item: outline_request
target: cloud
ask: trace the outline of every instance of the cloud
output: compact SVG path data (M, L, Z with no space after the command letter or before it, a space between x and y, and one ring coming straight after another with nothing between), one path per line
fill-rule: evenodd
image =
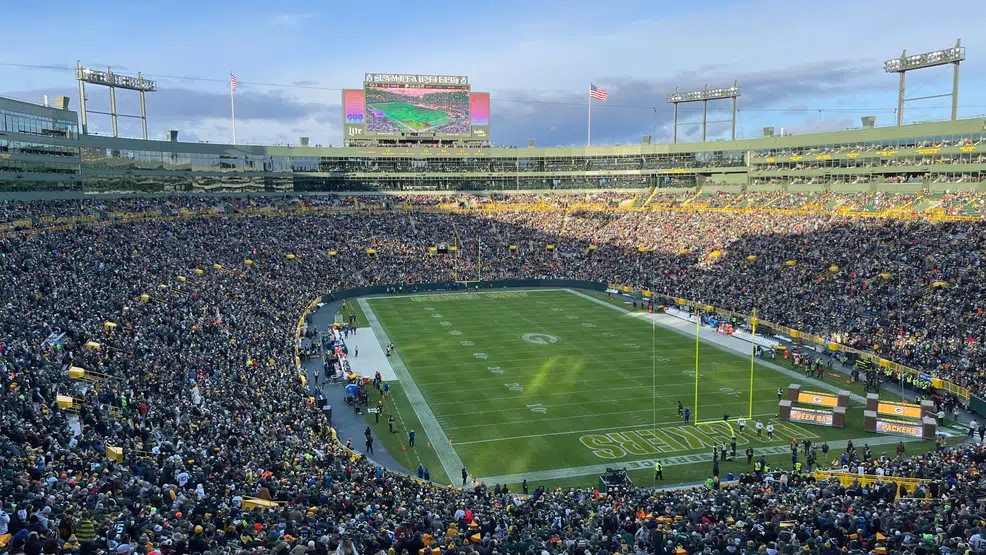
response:
M867 71L849 62L827 62L779 71L763 71L738 75L743 94L738 101L738 127L745 123L753 135L758 133L762 122L777 119L776 125L784 125L788 103L795 102L802 107L807 99L817 102L820 95L824 97L850 90L857 95L885 89L885 85ZM655 142L670 142L673 125L673 108L665 102L665 94L677 87L684 91L701 89L707 82L699 76L685 72L666 79L641 79L630 77L606 77L597 81L611 93L606 104L594 103L592 110L592 144L638 144L642 135L652 135ZM588 118L587 93L559 92L548 94L517 89L493 91L491 113L493 139L500 144L522 145L534 137L539 146L569 145L580 146L585 144ZM679 105L679 123L701 121L700 104L688 105ZM709 120L729 119L729 101L709 103ZM679 139L700 138L699 126L684 126L679 127ZM709 139L727 137L729 125L709 125ZM721 79L708 79L709 85L732 84ZM846 121L845 114L840 114L839 126Z
M296 26L314 18L317 15L313 13L302 13L298 14L278 14L271 16L268 20L268 24L272 26L283 27L291 27Z
M327 145L336 136L335 144L341 143L341 105L299 100L283 89L237 91L235 99L238 138L243 142L260 143L295 142L298 129ZM230 99L228 93L186 88L162 88L157 92L146 95L149 133L150 138L161 137L167 129L179 129L182 140L227 141L231 138ZM9 92L10 97L31 101L42 98L44 94L70 96L70 109L79 111L78 91L65 88ZM117 91L117 112L123 115L139 115L139 96L128 91ZM91 87L87 89L89 111L109 112L108 94L103 88ZM89 124L91 132L105 135L111 133L110 117L90 113ZM139 119L119 118L121 136L141 136Z
M858 96L887 89L885 82L852 62L836 61L806 65L779 71L759 71L737 75L742 88L737 127L739 137L758 135L762 125L808 130L841 129L851 126L851 114L840 112L818 114L811 102L826 101L847 90ZM654 142L670 142L672 134L672 109L665 101L665 94L677 86L683 91L730 83L713 72L703 75L693 72L681 72L664 79L646 79L624 76L602 77L597 83L610 91L608 103L592 105L593 144L639 144L642 135L651 135ZM237 92L235 102L239 142L266 143L295 142L297 135L307 135L321 144L341 144L341 109L336 92L254 86ZM492 137L497 145L525 145L531 137L540 146L584 146L586 139L587 91L504 89L492 91ZM180 129L182 138L221 142L230 138L230 98L224 86L210 89L166 85L147 97L150 136L161 137L165 129ZM90 111L108 111L108 93L96 87L87 89ZM117 95L119 111L124 114L139 114L138 96L122 90ZM74 96L75 91L63 88L14 92L15 97L34 100L45 94ZM679 118L680 123L700 121L700 105L680 105ZM714 102L710 104L709 120L728 119L729 102ZM679 141L700 140L700 127L682 124L678 132ZM89 119L92 132L109 133L109 118L95 115ZM709 141L728 136L729 125L709 124ZM121 134L139 135L138 121L121 120ZM76 98L72 103L73 110L79 106Z

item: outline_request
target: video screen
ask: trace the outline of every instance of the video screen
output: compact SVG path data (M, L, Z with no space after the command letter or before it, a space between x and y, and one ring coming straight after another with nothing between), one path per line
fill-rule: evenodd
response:
M396 133L400 132L466 134L470 132L469 114L470 104L470 93L468 88L458 87L409 87L399 84L368 84L365 88L365 114L367 133Z
M350 89L343 91L343 103L344 107L345 123L355 125L363 124L365 119L364 112L364 105L365 103L363 90Z
M470 110L471 118L471 122L473 126L489 126L490 97L490 93L472 93Z

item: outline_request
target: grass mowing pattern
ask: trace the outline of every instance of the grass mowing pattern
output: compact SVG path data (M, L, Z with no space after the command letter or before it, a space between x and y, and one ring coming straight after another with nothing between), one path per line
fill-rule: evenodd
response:
M380 112L394 121L414 131L421 131L449 122L448 114L444 111L420 106L406 102L384 102L372 104L369 108Z
M628 462L711 452L711 441L729 440L724 425L685 426L677 413L677 400L691 407L694 392L695 340L562 291L463 293L371 298L367 300L467 469L479 478L603 464L618 467ZM704 343L700 347L700 418L706 420L747 413L749 394L749 360ZM749 431L739 442L738 449L787 446L793 436L832 440L877 437L863 432L861 408L850 409L847 428L841 430L776 422L775 441L759 440ZM759 365L755 374L753 412L766 422L777 414L777 387L786 388L792 378ZM406 434L380 434L388 448L415 470L419 458L437 481L444 481L438 460L419 428L414 456L399 449ZM703 480L710 472L710 463L665 468L670 483ZM590 485L595 475L559 477L553 485ZM750 470L743 456L735 462L722 464L722 474ZM775 466L791 467L790 453L767 458ZM646 470L635 473L635 479L649 485L653 474ZM397 405L405 420L416 421L412 408ZM892 451L893 444L873 450L879 452Z

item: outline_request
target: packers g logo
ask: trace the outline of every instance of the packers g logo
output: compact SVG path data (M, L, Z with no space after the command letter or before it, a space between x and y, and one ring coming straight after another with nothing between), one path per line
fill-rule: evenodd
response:
M900 407L897 407L893 409L896 414L904 414L905 410L904 408Z
M818 396L817 396L813 398L813 402L819 404L823 402L823 398Z
M554 336L548 334L538 333L527 333L522 336L523 340L530 343L543 345L556 343L558 339Z

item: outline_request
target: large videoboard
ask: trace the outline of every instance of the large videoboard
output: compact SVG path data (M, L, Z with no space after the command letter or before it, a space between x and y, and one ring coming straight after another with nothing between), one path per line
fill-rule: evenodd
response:
M344 139L349 140L362 138L383 139L436 138L490 140L490 93L473 93L466 76L366 73L363 89L343 89L342 96Z

